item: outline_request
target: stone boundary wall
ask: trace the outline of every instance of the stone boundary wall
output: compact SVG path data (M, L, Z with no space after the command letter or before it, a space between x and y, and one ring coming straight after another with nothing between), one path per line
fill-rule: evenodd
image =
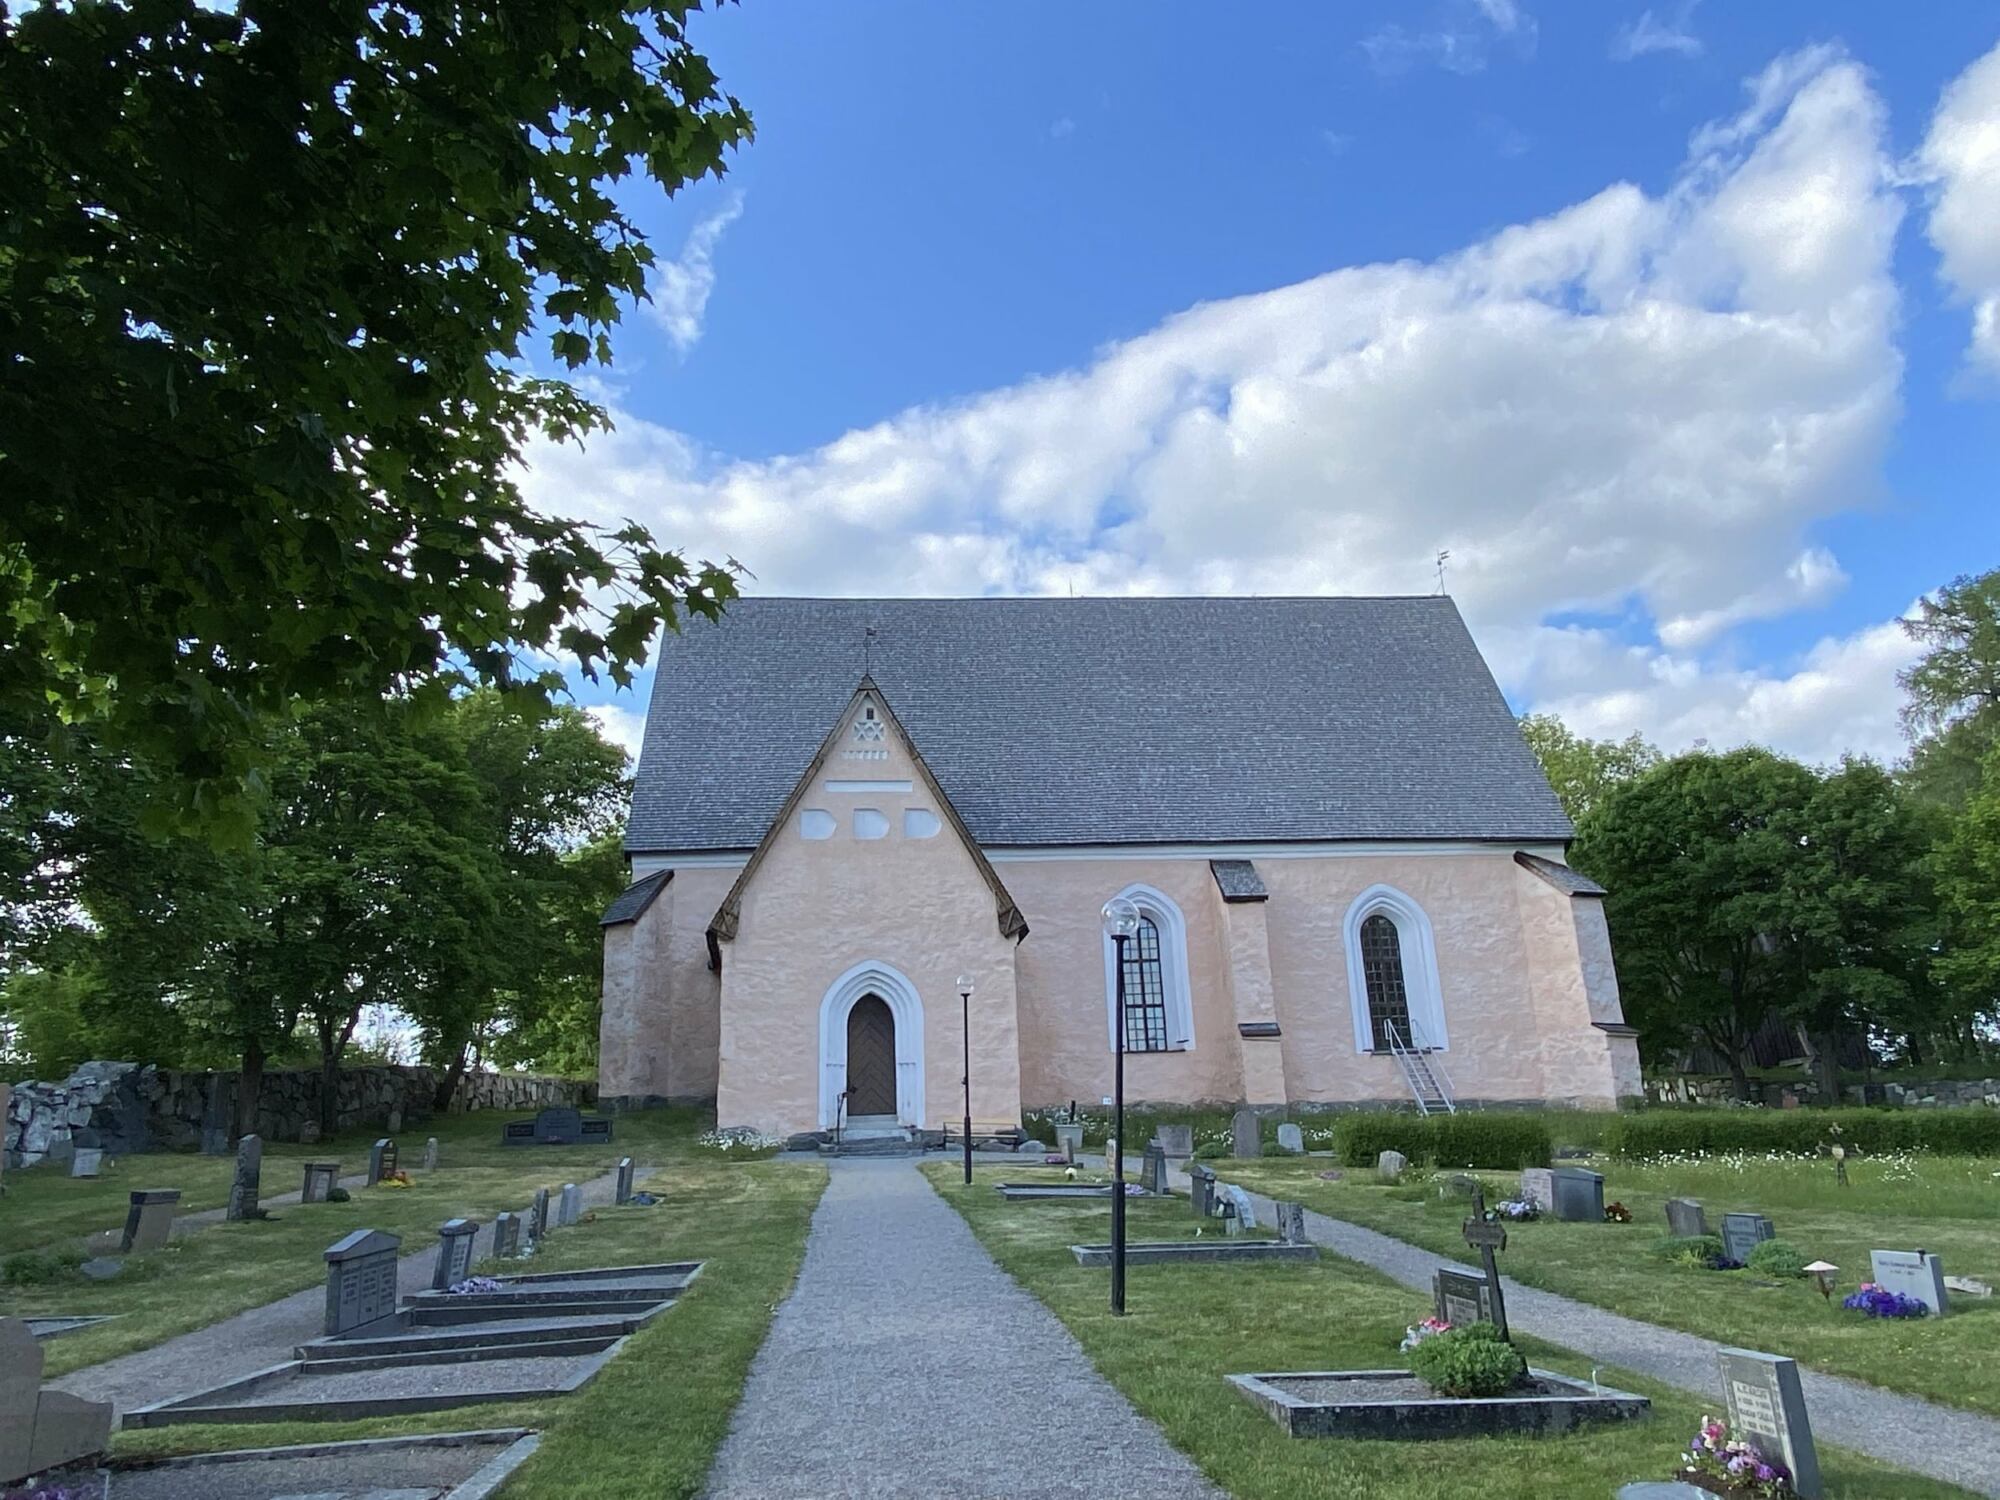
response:
M205 1122L232 1134L241 1079L237 1073L182 1072L115 1061L84 1063L63 1083L16 1083L5 1113L4 1158L6 1167L32 1166L50 1157L66 1162L73 1149L73 1132L86 1127L95 1131L103 1148L115 1153L199 1149ZM341 1070L335 1122L340 1129L415 1123L433 1116L432 1103L442 1072L428 1067L363 1066ZM528 1113L546 1106L592 1107L596 1097L595 1083L511 1073L472 1072L460 1080L449 1113L489 1110ZM318 1118L319 1072L315 1069L266 1071L260 1082L256 1130L267 1140L297 1142Z
M1849 1105L1887 1105L1913 1108L1978 1106L2000 1107L2000 1078L1963 1080L1930 1080L1888 1081L1843 1087L1841 1103ZM1734 1098L1729 1079L1685 1075L1647 1082L1647 1096L1653 1102L1701 1102L1726 1103ZM1751 1101L1778 1108L1822 1105L1826 1102L1816 1084L1805 1078L1777 1081L1752 1078Z

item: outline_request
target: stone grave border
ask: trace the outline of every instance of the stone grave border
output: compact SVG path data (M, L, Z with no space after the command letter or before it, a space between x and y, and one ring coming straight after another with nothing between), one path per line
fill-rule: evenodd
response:
M249 1462L334 1458L426 1448L452 1448L474 1446L500 1446L503 1451L444 1494L443 1500L486 1500L539 1448L540 1433L525 1428L502 1428L230 1450L201 1454L115 1460L109 1466L113 1474L162 1470L195 1470Z
M41 1343L114 1319L124 1315L69 1315L54 1313L22 1315L21 1320L27 1324L32 1335Z
M1113 1194L1111 1184L1055 1183L1002 1183L993 1185L1007 1202L1058 1200L1078 1201L1109 1200ZM1162 1197L1135 1183L1128 1183L1127 1199Z
M1406 1400L1360 1400L1349 1402L1310 1400L1291 1394L1278 1383L1414 1379L1406 1369L1233 1374L1224 1377L1242 1396L1263 1410L1293 1438L1327 1437L1428 1440L1491 1435L1548 1435L1569 1431L1588 1423L1632 1420L1648 1415L1651 1403L1646 1397L1531 1367L1528 1376L1560 1390L1560 1394L1517 1393L1488 1398L1431 1397Z
M1320 1257L1318 1247L1310 1243L1296 1244L1278 1240L1250 1240L1232 1239L1145 1242L1127 1243L1126 1252L1127 1265L1200 1263L1204 1262L1315 1261ZM1111 1247L1107 1245L1075 1245L1070 1246L1079 1266L1104 1268L1111 1264Z

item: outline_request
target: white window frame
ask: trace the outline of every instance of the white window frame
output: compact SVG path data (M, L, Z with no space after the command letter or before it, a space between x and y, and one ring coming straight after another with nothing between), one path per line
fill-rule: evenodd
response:
M1375 1053L1360 935L1361 923L1380 913L1396 926L1414 1046L1440 1051L1449 1050L1432 924L1421 906L1407 893L1379 883L1362 892L1349 907L1342 927L1356 1050L1363 1055Z
M1130 884L1116 895L1133 902L1156 926L1160 939L1163 990L1169 1045L1166 1053L1192 1052L1195 1048L1188 961L1186 920L1177 904L1160 890L1144 884ZM1120 1047L1122 1018L1118 1015L1116 946L1108 934L1102 936L1108 1045L1114 1052ZM1133 1052L1130 1056L1152 1056L1165 1054Z

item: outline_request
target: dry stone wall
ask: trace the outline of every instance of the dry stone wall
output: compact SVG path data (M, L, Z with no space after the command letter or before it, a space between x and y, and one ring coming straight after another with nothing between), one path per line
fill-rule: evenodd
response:
M233 1126L241 1081L234 1073L183 1072L121 1062L85 1063L63 1082L15 1084L6 1109L4 1140L5 1166L18 1167L70 1160L80 1131L94 1132L98 1146L115 1154L199 1148L212 1096L223 1128ZM338 1129L388 1125L395 1114L409 1125L430 1117L440 1071L425 1067L367 1066L341 1070L335 1114ZM593 1083L520 1074L467 1073L454 1097L450 1113L480 1110L527 1112L550 1106L592 1107L597 1093ZM309 1121L317 1123L320 1076L317 1070L266 1071L258 1091L256 1131L267 1141L299 1141Z

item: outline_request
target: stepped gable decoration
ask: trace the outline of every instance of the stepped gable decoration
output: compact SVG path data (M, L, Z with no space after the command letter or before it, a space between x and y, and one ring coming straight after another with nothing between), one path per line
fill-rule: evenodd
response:
M895 735L912 763L919 779L973 860L980 877L993 893L1000 935L1020 942L1029 934L1027 921L982 849L973 836L872 676L865 674L821 741L811 760L772 819L706 930L712 969L721 970L721 942L733 941L739 929L742 897L775 840L783 834L810 788L815 784L840 739L841 730L865 697L879 708L888 733Z

